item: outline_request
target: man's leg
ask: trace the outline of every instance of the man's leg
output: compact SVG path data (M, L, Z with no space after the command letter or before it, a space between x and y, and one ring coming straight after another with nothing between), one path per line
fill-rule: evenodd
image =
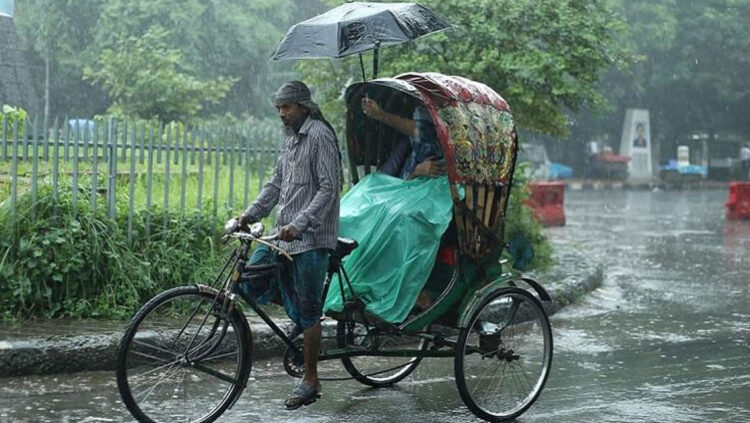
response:
M289 278L286 278L284 289L285 295L285 308L289 316L299 325L304 328L304 337L303 341L304 349L305 373L302 380L285 404L288 409L295 409L308 402L311 397L314 401L315 396L320 389L320 385L317 370L317 363L320 350L322 331L320 320L322 308L322 293L328 262L328 251L323 249L309 251L294 256L294 261L289 267Z
M322 330L321 324L319 322L314 325L304 330L304 350L305 372L303 379L304 382L317 387L319 380L317 370L317 365L320 349Z

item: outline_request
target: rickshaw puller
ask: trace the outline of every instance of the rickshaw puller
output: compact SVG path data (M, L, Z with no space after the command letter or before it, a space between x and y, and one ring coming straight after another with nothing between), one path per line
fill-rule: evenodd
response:
M339 194L341 187L341 164L335 132L322 115L317 104L312 101L309 88L299 80L283 84L276 93L275 100L278 114L283 124L285 138L278 161L270 178L253 203L240 218L240 224L245 225L268 215L274 207L278 207L277 225L281 247L294 257L293 263L281 258L282 265L280 281L271 281L270 290L244 280L239 287L241 294L255 299L255 303L262 304L280 296L286 312L293 321L303 329L305 372L302 379L285 403L286 409L295 409L314 401L321 389L317 371L322 329L320 322L322 311L321 297L328 263L329 251L335 248L338 236ZM261 244L248 261L249 266L279 261L276 253Z

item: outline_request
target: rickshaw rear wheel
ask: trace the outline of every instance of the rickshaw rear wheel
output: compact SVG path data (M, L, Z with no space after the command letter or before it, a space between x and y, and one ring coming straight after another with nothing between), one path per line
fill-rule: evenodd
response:
M462 400L475 415L489 421L504 421L514 419L524 413L537 400L548 378L551 366L553 346L552 334L549 320L540 301L528 292L518 288L507 287L491 292L472 315L466 328L461 330L456 348L455 365L455 377Z
M389 349L424 351L428 348L430 342L425 339L413 336L390 334L383 334L376 328L357 322L340 320L337 325L337 348L345 348L354 346L366 347L374 353L373 355L354 357L345 357L340 360L349 374L356 380L366 385L377 388L390 386L402 380L408 376L416 369L422 358L418 356L404 357L389 357L377 356L377 352Z

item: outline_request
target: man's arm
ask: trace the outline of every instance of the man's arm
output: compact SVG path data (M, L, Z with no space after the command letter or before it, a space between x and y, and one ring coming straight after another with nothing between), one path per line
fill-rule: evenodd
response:
M397 115L389 113L381 109L377 102L368 98L364 98L362 101L362 109L366 115L395 129L405 135L412 136L416 134L416 124L414 120L401 117Z
M336 145L335 140L331 133L327 131L317 135L321 139L311 140L316 142L318 146L314 164L317 177L318 186L318 190L311 201L306 208L298 213L293 220L291 224L294 228L301 232L306 231L310 227L317 227L321 223L323 215L331 208L334 201L337 201L337 194L340 188L340 163L338 149Z
M243 222L255 222L268 215L278 202L281 186L282 177L281 162L281 156L280 156L270 178L254 201L245 211L242 216Z

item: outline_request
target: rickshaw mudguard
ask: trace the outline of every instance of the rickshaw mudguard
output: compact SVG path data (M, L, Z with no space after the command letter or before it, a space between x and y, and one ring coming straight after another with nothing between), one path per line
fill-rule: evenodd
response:
M487 283L472 294L466 296L459 307L457 327L462 329L468 326L473 315L476 311L483 303L485 299L498 289L505 287L515 287L525 289L525 286L519 286L519 282L525 283L534 290L542 301L550 301L551 299L548 293L539 282L531 278L523 276L517 273L508 272L503 274Z

